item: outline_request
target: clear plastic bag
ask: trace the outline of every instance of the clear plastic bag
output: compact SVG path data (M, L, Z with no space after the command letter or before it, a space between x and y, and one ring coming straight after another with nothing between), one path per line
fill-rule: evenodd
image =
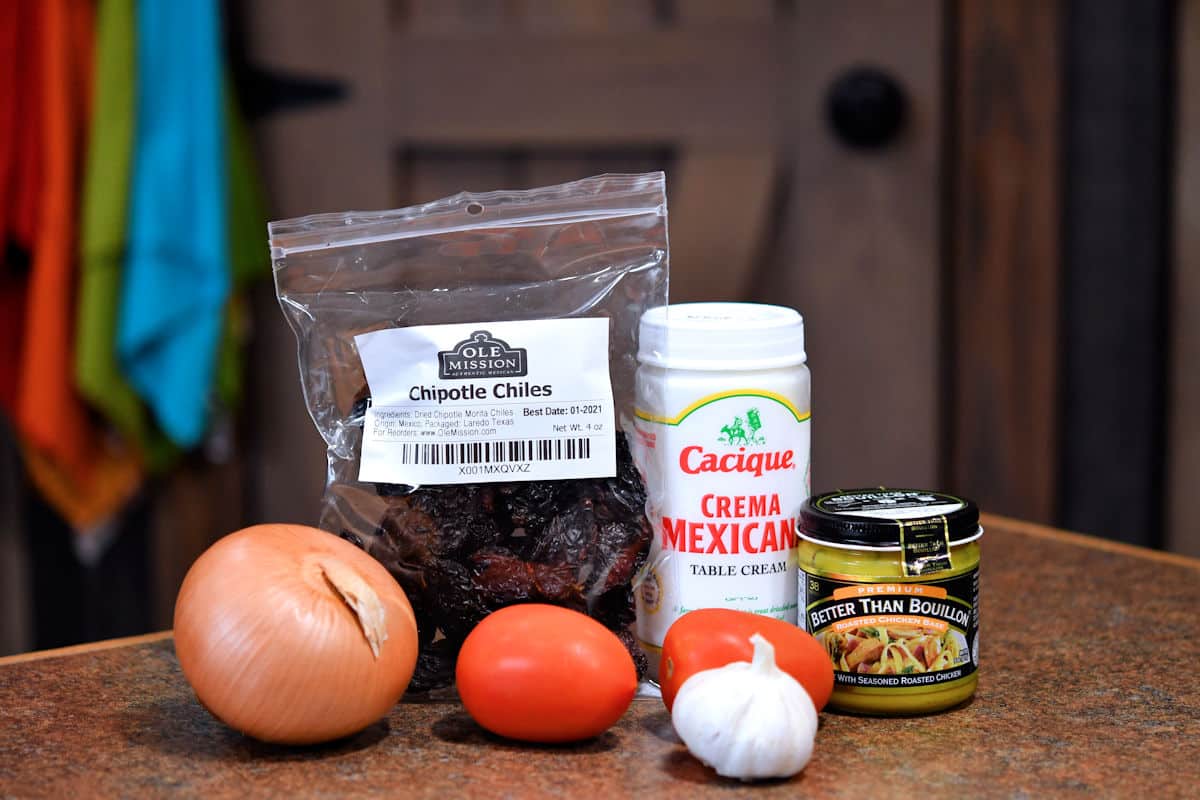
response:
M517 602L551 602L585 611L619 633L644 665L628 626L634 617L630 583L644 559L651 534L645 515L645 490L623 434L632 427L639 320L645 309L667 303L667 213L662 172L642 175L607 175L540 189L457 195L428 204L394 211L314 215L268 225L278 299L297 337L301 383L309 412L328 449L328 470L320 526L363 547L391 570L414 604L422 647L413 689L430 689L452 682L454 660L464 635L490 610ZM453 474L452 484L409 477ZM607 403L601 383L612 385Z

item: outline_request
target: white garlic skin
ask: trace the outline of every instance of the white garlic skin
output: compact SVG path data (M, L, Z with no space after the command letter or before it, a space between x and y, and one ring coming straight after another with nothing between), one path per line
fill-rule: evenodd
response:
M680 687L673 706L672 720L677 733L694 756L723 776L745 780L789 777L801 771L811 758L818 726L817 711L807 691L793 678L775 665L773 645L756 633L751 639L755 646L754 662L734 662L723 667L696 673Z

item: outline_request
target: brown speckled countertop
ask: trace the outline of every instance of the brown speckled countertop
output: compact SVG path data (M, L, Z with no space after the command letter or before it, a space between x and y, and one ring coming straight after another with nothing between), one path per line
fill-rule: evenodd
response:
M984 540L981 682L974 701L941 715L876 720L824 712L814 757L805 772L789 781L747 786L718 778L686 754L659 700L640 697L618 725L596 740L570 747L523 746L485 735L454 702L402 702L385 720L350 740L319 748L286 748L259 744L224 727L199 706L180 672L167 636L0 660L0 796L373 796L426 797L653 796L681 790L688 796L923 797L1200 797L1200 561L1156 554L992 517Z

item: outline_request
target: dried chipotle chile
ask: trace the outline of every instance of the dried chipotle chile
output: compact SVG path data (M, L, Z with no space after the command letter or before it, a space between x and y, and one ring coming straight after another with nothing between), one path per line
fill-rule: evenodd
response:
M494 486L483 485L446 486L425 488L410 495L413 507L427 515L435 523L437 532L433 539L432 548L437 555L450 558L461 558L498 541L504 532L496 513L497 500Z
M433 613L432 619L439 627L447 639L453 642L461 642L475 625L483 619L492 609L481 597L470 569L462 564L448 559L438 559L432 563L426 573L428 589L423 597L429 603Z
M638 642L636 637L632 631L626 628L617 631L617 636L633 658L639 680L640 680L646 675L648 668L648 659L646 654Z
M409 687L410 692L424 692L450 685L454 679L455 660L460 644L447 639L442 639L433 642L427 646L423 644L419 651L416 666Z
M523 602L551 603L586 612L583 587L575 578L576 568L568 562L552 563L526 562L509 552L499 549L478 551L471 558L475 573L475 585L492 609Z
M396 577L412 601L424 650L412 690L421 691L447 685L453 678L453 659L463 638L486 614L505 606L527 602L552 603L584 612L620 634L633 620L631 580L644 561L652 533L644 515L645 490L623 434L617 434L617 473L616 477L501 484L466 484L416 488L385 484L372 485L386 507L373 535L360 536L346 530L342 535L376 557ZM634 659L643 675L645 659L633 646Z

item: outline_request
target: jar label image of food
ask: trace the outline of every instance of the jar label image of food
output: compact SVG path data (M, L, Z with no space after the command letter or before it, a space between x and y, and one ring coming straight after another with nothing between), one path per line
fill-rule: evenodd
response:
M359 475L359 481L410 485L482 483L605 477L617 472L613 395L609 372L609 320L603 317L429 325L377 330L354 337L372 395L370 407L366 408Z
M804 609L804 627L823 645L833 661L836 687L888 688L923 687L930 688L967 677L978 669L978 610L979 572L977 567L950 577L922 582L866 583L843 581L801 570L801 599Z
M809 459L810 415L779 394L767 391L736 390L702 397L670 416L639 412L637 431L650 494L649 517L654 534L650 554L635 592L638 608L638 637L651 654L661 645L669 626L692 609L717 607L747 611L797 623L796 514L806 495Z

